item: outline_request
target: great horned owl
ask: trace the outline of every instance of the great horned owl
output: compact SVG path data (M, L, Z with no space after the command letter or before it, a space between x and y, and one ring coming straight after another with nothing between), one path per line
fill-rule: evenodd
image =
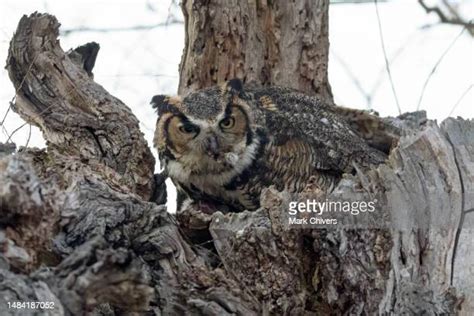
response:
M159 95L152 98L152 104L157 110L159 116L154 139L154 144L158 151L161 163L176 186L194 200L227 205L236 210L252 210L259 207L259 200L262 189L271 185L294 192L301 191L311 176L315 176L320 187L324 189L331 189L343 173L354 171L354 163L364 167L384 162L385 154L371 147L352 129L347 121L330 106L313 97L283 87L269 87L243 86L240 80L234 79L221 86L217 86L194 92L183 98Z

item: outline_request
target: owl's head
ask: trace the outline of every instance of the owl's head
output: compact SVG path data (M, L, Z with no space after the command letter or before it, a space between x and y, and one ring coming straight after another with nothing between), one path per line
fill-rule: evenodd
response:
M155 133L154 144L160 155L161 160L165 162L171 177L186 177L192 174L196 175L203 174L209 175L227 173L231 174L240 172L252 162L259 141L255 136L255 129L249 101L240 80L234 78L221 87L214 87L194 92L183 98L179 97L171 97L160 95L153 97L152 104L157 110L159 116Z

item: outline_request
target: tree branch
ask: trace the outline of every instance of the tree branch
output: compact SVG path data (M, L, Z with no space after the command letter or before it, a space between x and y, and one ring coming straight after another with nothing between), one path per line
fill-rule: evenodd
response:
M446 16L444 12L438 7L436 6L430 7L426 4L424 0L418 0L418 2L426 12L427 13L429 14L434 12L439 18L442 23L448 24L459 25L464 27L468 30L472 37L473 35L474 37L474 24L470 21L466 21L462 20L457 14L455 17L450 17Z

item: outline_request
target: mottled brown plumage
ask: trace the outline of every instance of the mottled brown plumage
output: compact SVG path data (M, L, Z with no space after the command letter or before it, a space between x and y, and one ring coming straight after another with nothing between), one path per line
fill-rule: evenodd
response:
M221 87L214 87L195 92L183 98L178 97L154 96L152 103L159 113L154 142L162 164L177 187L187 193L192 199L227 205L235 210L256 209L259 205L260 194L263 188L274 185L280 190L302 191L311 176L315 176L321 189L331 190L343 173L353 172L355 163L361 167L368 167L384 162L385 154L369 146L353 127L345 114L313 97L283 87L269 87L243 86L239 80L234 79Z

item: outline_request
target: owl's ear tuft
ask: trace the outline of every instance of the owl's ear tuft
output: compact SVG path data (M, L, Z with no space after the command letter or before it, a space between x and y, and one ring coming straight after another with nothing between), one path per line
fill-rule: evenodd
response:
M158 114L161 114L167 110L169 106L169 96L165 95L154 95L150 103L154 109L156 109Z
M225 86L226 88L226 92L230 94L230 95L234 95L244 99L246 98L246 94L244 90L244 86L242 81L241 80L241 79L236 78L228 81L227 82Z
M227 87L229 91L239 93L243 92L243 84L241 80L237 78L236 78L229 80L227 83Z

